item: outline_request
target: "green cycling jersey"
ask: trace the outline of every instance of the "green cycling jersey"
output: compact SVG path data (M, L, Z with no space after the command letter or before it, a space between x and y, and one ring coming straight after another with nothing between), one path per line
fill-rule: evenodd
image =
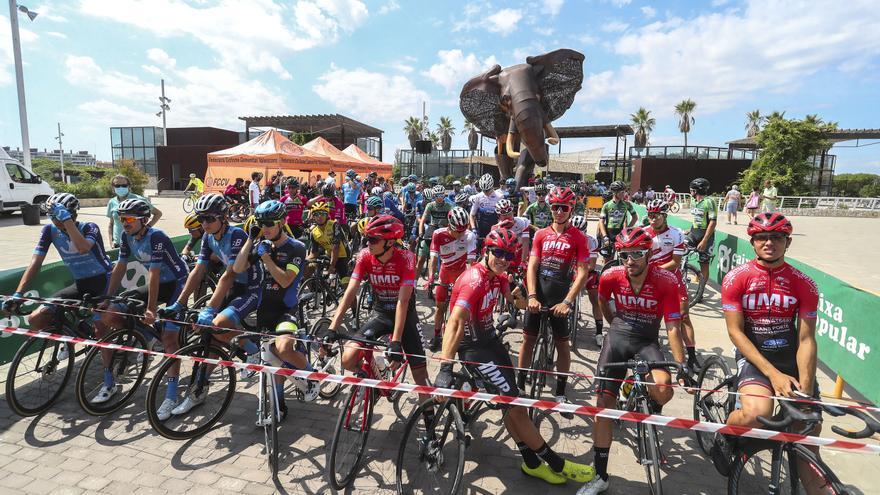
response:
M704 197L692 205L691 212L693 216L692 228L699 230L707 230L710 222L717 220L717 205L714 199L708 197Z
M448 214L454 206L445 201L438 203L435 201L431 201L425 208L423 215L426 225L429 225L433 227L445 227L448 222Z
M544 202L535 202L528 206L523 214L530 222L533 225L538 229L544 228L550 225L552 221L552 214L548 203Z
M604 204L600 212L600 218L604 223L606 229L620 230L629 223L629 219L637 218L637 213L631 202L625 200L617 201L612 199Z

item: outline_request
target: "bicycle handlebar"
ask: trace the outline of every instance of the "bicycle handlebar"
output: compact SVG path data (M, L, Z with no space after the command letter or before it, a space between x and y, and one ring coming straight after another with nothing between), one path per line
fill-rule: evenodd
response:
M758 422L771 429L778 430L782 430L796 421L812 423L817 423L822 421L821 416L819 411L803 411L788 401L778 401L780 405L782 415L781 419L776 420L762 416L757 417Z
M680 372L683 370L684 366L678 362L672 361L658 361L636 360L630 360L623 362L618 362L606 363L600 367L600 371L603 371L607 369L620 368L634 368L640 365L645 365L650 368L663 367L670 367L675 368Z

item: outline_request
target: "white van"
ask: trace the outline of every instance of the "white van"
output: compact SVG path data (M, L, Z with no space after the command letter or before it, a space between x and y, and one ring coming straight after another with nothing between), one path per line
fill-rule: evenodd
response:
M0 148L0 213L7 214L18 211L23 204L41 204L55 192L49 184L38 175L29 170L8 155L4 149Z

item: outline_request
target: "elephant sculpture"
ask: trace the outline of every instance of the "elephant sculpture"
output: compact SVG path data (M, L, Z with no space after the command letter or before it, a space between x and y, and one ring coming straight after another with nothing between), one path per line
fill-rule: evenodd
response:
M541 55L526 58L526 63L503 68L497 65L468 81L460 93L460 108L464 116L478 128L482 134L496 139L495 158L502 180L514 176L513 164L517 164L515 175L519 187L525 185L535 166L544 167L548 164L549 155L547 143L553 145L558 144L559 138L551 123L562 115L571 105L582 84L584 54L568 49L560 49Z

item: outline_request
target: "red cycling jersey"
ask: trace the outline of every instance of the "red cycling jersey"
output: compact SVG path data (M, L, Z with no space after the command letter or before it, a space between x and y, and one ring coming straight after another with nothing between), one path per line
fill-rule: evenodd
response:
M452 293L452 300L455 306L468 310L470 317L465 326L464 343L485 343L495 337L493 311L499 295L509 293L509 283L506 274L493 276L490 270L482 263L475 263L466 269L464 273L455 282Z
M476 235L471 231L465 231L456 239L449 234L448 228L443 227L437 229L433 232L430 247L430 254L438 256L441 262L441 272L445 270L456 272L463 270L469 260L473 260L476 255Z
M415 286L415 255L411 252L394 246L391 258L384 264L369 252L369 248L365 248L358 253L355 267L350 279L359 280L365 280L370 283L377 310L394 312L399 298L400 288L404 286ZM414 304L414 298L410 298L410 304Z
M772 270L753 260L731 270L724 278L722 288L722 310L730 312L743 313L745 334L760 352L776 367L787 372L797 369L796 356L798 345L798 333L796 322L798 318L817 319L818 290L814 281L787 263Z
M570 288L572 277L578 263L588 263L590 256L590 252L586 236L576 227L569 225L562 233L557 234L551 226L538 230L535 234L532 244L530 256L537 258L539 263L538 268L538 298L544 304L555 304L562 301Z
M639 292L634 292L624 266L615 266L602 273L599 283L599 296L608 302L613 296L615 304L615 319L620 318L625 325L620 328L626 334L646 339L656 339L659 334L660 322L662 318L668 323L681 319L680 306L678 296L678 283L672 272L648 265L647 274Z

